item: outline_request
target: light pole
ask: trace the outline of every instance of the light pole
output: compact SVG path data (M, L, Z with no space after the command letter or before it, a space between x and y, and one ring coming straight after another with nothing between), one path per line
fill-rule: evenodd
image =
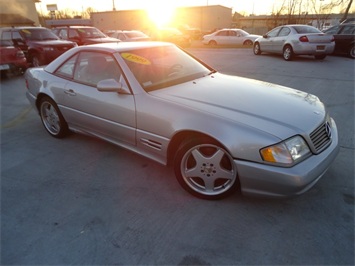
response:
M113 7L113 11L116 11L115 4L115 0L112 0Z

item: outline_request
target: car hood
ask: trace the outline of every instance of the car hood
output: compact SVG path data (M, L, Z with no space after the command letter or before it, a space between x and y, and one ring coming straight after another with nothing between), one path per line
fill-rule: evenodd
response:
M31 41L32 44L40 46L46 46L44 45L51 46L73 46L74 44L73 42L64 40L45 40L41 41L39 40L37 41Z
M151 92L150 93L156 96L196 110L202 113L220 117L227 120L232 120L236 123L255 128L273 135L280 139L284 139L297 134L309 134L319 125L323 122L326 114L325 108L322 102L316 96L300 91L269 83L260 81L216 73L190 82Z
M84 38L85 42L95 43L99 43L116 42L120 42L120 40L115 38L108 37L105 37L101 38Z

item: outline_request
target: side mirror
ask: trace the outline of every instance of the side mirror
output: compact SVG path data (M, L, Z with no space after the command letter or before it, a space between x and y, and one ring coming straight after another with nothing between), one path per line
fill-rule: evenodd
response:
M97 83L97 90L103 92L116 92L122 94L130 94L130 92L128 88L124 88L122 85L122 83L118 82L114 79L104 79L106 80L102 80Z
M265 34L264 33L263 38L267 38L266 39L269 37Z

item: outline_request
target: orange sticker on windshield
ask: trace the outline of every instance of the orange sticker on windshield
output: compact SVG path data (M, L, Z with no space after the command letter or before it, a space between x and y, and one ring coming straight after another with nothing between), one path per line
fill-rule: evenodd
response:
M28 30L24 29L21 31L27 34L31 34L32 33Z
M125 59L132 62L145 65L149 65L152 63L149 60L143 57L130 53L122 53L121 56Z

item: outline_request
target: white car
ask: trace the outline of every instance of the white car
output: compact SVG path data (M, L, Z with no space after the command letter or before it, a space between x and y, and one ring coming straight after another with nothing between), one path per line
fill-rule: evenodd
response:
M213 46L220 45L252 45L256 38L261 37L260 35L253 35L243 30L239 29L233 29L222 29L210 34L206 35L203 36L202 44Z
M228 195L237 189L248 195L280 196L292 196L301 194L313 186L322 176L335 158L339 149L337 127L323 103L315 95L268 83L222 74L188 54L174 44L162 42L120 42L83 46L73 48L44 68L32 68L26 71L27 98L38 111L44 127L52 137L63 138L69 130L97 137L137 153L165 165L173 165L177 180L185 190L201 198L214 199Z
M255 40L253 50L255 55L259 55L264 52L270 53L281 54L283 55L284 60L289 61L298 55L310 55L318 59L322 60L329 54L333 53L335 45L334 36L326 34L314 27L306 25L286 25L277 27Z

